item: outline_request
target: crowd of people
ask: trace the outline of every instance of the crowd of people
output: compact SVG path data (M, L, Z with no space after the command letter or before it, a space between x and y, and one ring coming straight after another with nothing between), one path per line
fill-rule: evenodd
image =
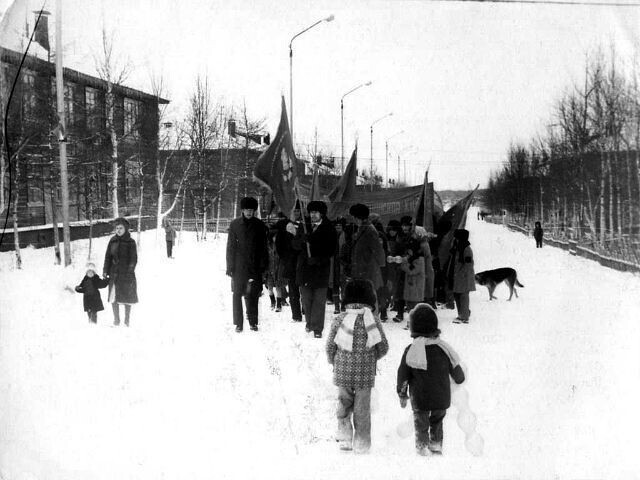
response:
M279 312L289 306L293 322L305 322L307 332L313 332L316 338L322 338L327 302L334 305L334 315L345 311L344 293L347 282L352 279L363 279L371 282L376 293L380 321L404 322L406 314L419 303L426 303L433 307L458 308L456 323L469 323L469 292L475 290L473 257L467 229L454 230L449 262L442 266L437 253L443 237L416 225L410 216L390 220L385 228L377 214L371 213L365 204L353 204L349 210L349 218L339 217L332 221L327 218L327 205L321 201L310 201L307 206L308 217L304 218L302 209L296 208L291 219L280 213L277 221L269 226L256 217L258 201L247 196L240 203L242 216L232 221L229 227L227 245L227 274L232 280L233 304L233 322L238 333L244 329L243 296L245 300L246 318L251 330L258 331L258 299L265 285L269 293L272 309Z

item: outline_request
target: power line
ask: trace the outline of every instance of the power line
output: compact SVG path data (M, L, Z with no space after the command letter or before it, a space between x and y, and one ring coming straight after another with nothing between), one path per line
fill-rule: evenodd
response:
M553 5L568 6L586 6L609 7L640 7L640 2L594 2L582 1L560 0L423 0L428 2L435 3L486 3L509 4Z

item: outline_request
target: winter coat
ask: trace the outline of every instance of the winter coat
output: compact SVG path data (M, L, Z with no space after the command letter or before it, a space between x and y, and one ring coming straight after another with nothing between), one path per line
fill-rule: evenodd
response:
M433 258L428 244L427 242L426 247L423 251L424 255L425 271L425 283L424 298L429 299L434 297L434 290L435 274L433 266Z
M534 230L533 235L535 239L539 241L542 240L543 236L543 229L540 227L535 227Z
M407 302L421 302L424 300L425 284L425 263L423 255L413 258L410 265L405 259L401 265L401 270L405 273L404 280L403 299Z
M176 232L172 225L167 225L163 228L165 229L165 233L166 241L169 242L174 242L176 237Z
M96 312L104 310L104 308L99 289L104 288L109 284L108 278L102 279L96 273L91 277L85 275L80 284L75 287L75 291L83 294L83 304L85 312L91 311Z
M131 238L130 234L127 230L122 236L114 235L110 240L106 250L103 271L103 276L109 278L109 299L114 298L113 294L115 288L115 303L130 304L138 303L137 288L137 282L135 274L135 269L137 262L137 249L135 241Z
M255 217L248 219L243 216L233 220L230 224L228 230L226 256L227 272L232 278L232 291L245 292L250 279L261 283L263 274L268 265L267 238L267 231L263 222Z
M344 231L336 235L336 247L334 255L331 259L330 282L329 286L335 290L339 289L344 284L345 280L344 270L340 260L340 253L346 242L346 234Z
M324 216L321 222L314 231L311 224L307 223L307 234L304 234L302 227L298 228L297 234L293 241L293 246L300 252L297 259L296 276L296 282L300 287L319 288L327 288L329 284L330 265L331 259L335 252L336 244L336 232L330 221ZM311 256L309 258L307 247L308 242Z
M279 276L287 280L295 280L297 261L299 251L293 247L293 243L294 235L286 231L286 226L290 221L285 220L283 221L279 221L276 225L278 231L275 238L275 242L276 252L280 260L279 265Z
M475 274L474 269L473 254L470 246L466 246L462 254L463 260L461 263L459 256L459 252L452 253L451 261L453 264L453 284L452 291L455 293L466 293L471 291L475 291Z
M372 225L365 223L359 227L354 237L351 252L351 275L353 279L358 278L370 280L373 284L376 291L383 286L383 278L381 268L385 266L386 262L385 253L377 231Z
M269 265L265 277L265 283L268 288L282 288L286 285L286 281L282 274L284 269L281 266L282 262L277 252L274 242L269 242L268 245Z
M443 410L449 408L451 402L450 375L457 384L464 382L465 378L462 368L458 364L454 369L447 354L437 345L426 345L427 370L413 368L408 366L406 362L406 357L411 345L409 345L404 351L397 375L397 393L402 397L406 397L408 388L413 408L420 411Z
M355 322L353 336L354 340L352 352L344 350L336 345L334 341L339 328L346 314L346 312L335 317L332 323L326 346L326 351L329 363L333 365L333 381L336 386L350 388L373 388L375 383L376 367L376 362L388 352L389 346L379 318L374 313L376 325L380 333L382 340L371 348L366 348L367 335L362 314L358 315ZM360 304L348 304L346 308L359 309L365 306Z

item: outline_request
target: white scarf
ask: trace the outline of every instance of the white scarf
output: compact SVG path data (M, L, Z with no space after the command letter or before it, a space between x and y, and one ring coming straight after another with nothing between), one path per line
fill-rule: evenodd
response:
M347 309L346 314L342 322L334 339L335 344L344 350L351 352L353 349L353 338L355 322L359 314L363 316L364 324L367 335L366 347L371 348L382 341L381 335L376 323L371 309L366 306L361 309Z
M459 363L459 355L453 350L451 346L439 338L417 337L414 340L406 356L406 362L409 367L423 370L427 370L426 345L436 345L442 349L448 357L454 369Z

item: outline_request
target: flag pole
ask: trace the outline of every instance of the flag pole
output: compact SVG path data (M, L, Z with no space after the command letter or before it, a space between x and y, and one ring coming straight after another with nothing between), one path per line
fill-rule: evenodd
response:
M306 226L306 220L302 208L302 202L300 201L300 197L298 189L298 182L296 177L294 184L294 189L297 203L299 203L301 207L301 218L303 227L303 231L306 237L308 233ZM308 256L308 258L311 258L310 246L307 240L305 239L306 248Z

